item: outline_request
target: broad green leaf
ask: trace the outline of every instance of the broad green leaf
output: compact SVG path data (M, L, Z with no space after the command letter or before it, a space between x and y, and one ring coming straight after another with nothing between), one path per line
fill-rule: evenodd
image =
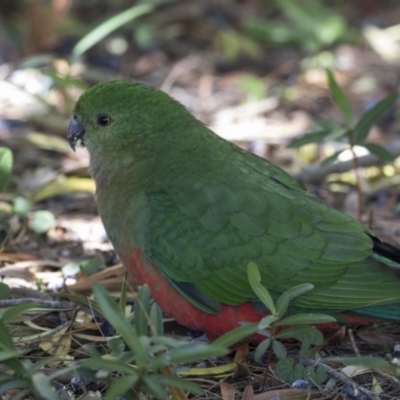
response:
M289 148L298 148L305 145L313 143L315 143L319 144L325 142L326 137L332 132L324 130L319 130L317 131L309 132L305 134L300 137L297 137L289 141L288 145L286 146Z
M304 325L319 324L336 322L336 319L334 317L324 314L318 314L312 313L314 314L298 314L289 316L280 321L275 324L275 326L298 325Z
M380 159L389 162L393 161L396 157L392 154L382 146L374 143L364 143L362 146L369 150L372 153L378 157Z
M278 358L280 359L285 358L287 353L286 350L285 346L279 341L277 340L273 340L272 343L272 347L273 351Z
M322 384L328 377L327 372L323 369L321 367L305 366L303 374L303 378L308 381L311 382L318 384Z
M5 189L9 181L11 174L13 162L13 155L10 149L4 147L0 147L0 194Z
M247 266L247 270L248 278L250 285L257 296L269 310L274 316L276 312L274 303L272 298L268 291L261 283L261 277L257 266L253 263L249 263Z
M353 122L353 115L350 103L347 97L341 88L337 83L331 70L327 69L326 71L329 87L330 93L334 102L341 112L348 126L352 126Z
M72 51L72 60L75 61L90 48L114 31L129 22L143 15L147 14L153 10L156 4L138 4L108 19L92 30L79 41L74 47Z
M389 110L398 99L398 93L393 93L388 96L379 102L373 107L365 113L356 125L354 129L355 135L355 144L364 145L364 142L368 135L371 128L375 122Z
M279 317L283 317L287 310L289 305L289 302L293 299L301 295L314 289L314 285L310 284L300 284L286 290L278 299L276 305L276 313Z
M304 368L301 364L294 364L294 359L290 357L286 357L280 359L276 364L275 368L275 372L279 378L288 383L293 383L295 380L303 378L303 374Z
M256 362L260 362L261 359L265 353L266 353L270 346L272 341L270 338L268 338L264 340L256 347L254 354L254 358Z
M211 343L227 348L241 341L242 340L247 338L259 330L258 323L250 323L239 327L221 336L217 339Z
M146 336L148 333L149 318L150 306L150 291L147 285L143 285L140 289L135 300L134 313L134 325L136 332L138 336Z

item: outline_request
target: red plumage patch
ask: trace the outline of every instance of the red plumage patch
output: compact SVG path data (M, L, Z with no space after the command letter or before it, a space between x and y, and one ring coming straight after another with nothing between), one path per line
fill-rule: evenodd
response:
M130 273L132 273L138 283L142 284L146 283L149 287L153 298L159 305L163 311L173 318L182 325L192 329L196 329L206 333L209 339L214 339L239 326L241 322L257 322L269 313L256 309L255 304L250 302L237 306L222 305L220 314L210 314L202 311L188 301L176 290L171 285L168 281L151 262L144 263L141 250L137 249L130 255L122 258ZM377 321L370 318L345 313L337 316L347 323L354 325L368 325ZM338 328L340 324L332 323L317 326L324 330L329 330ZM266 337L255 335L251 340L258 342Z

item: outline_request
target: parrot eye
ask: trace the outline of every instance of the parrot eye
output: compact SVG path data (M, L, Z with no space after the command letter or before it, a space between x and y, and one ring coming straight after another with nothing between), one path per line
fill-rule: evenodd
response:
M99 115L97 118L97 124L104 127L110 125L112 121L111 117L110 117L106 115Z

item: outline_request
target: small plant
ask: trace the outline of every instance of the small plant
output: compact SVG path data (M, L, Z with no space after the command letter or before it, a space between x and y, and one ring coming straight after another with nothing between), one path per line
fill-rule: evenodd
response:
M118 338L109 340L110 355L102 356L94 348L88 347L90 358L82 362L77 372L95 381L104 382L107 389L105 400L112 400L122 396L131 399L139 398L139 393L147 393L158 399L165 399L170 393L176 398L186 398L183 390L196 394L201 394L201 389L193 383L178 377L174 372L173 368L183 363L189 363L223 355L227 353L227 349L222 346L214 344L194 344L164 336L161 312L157 304L150 305L150 294L147 286L141 287L136 300L134 318L134 327L129 323L124 314L102 286L96 284L93 288L96 300L100 311L116 330Z
M11 307L0 314L0 362L3 367L0 371L0 397L5 394L10 396L13 389L15 397L8 398L15 399L31 394L38 398L46 400L57 400L61 398L56 390L56 381L63 376L72 377L71 388L76 382L91 383L104 390L104 400L113 400L121 396L126 399L139 399L144 393L156 399L165 399L171 396L175 399L186 399L185 391L199 395L203 391L195 384L178 376L175 372L175 368L182 364L195 362L209 358L221 356L227 353L227 349L219 345L211 344L194 344L184 340L177 340L164 335L161 309L155 304L150 304L150 294L147 286L141 287L135 301L135 307L132 322L125 314L126 287L123 288L119 304L113 300L101 285L94 284L95 301L82 296L71 294L62 295L75 302L79 302L98 316L103 315L107 321L99 325L107 345L103 347L101 353L92 345L83 346L88 358L74 360L74 350L69 347L62 356L43 357L40 361L33 363L26 357L31 346L25 346L26 350L19 350L10 333L11 329L18 330L16 322L24 321L27 317L20 315L27 311L31 313L39 309L35 304L27 304ZM63 337L70 337L74 332L74 316L62 333ZM36 341L38 350L43 348L39 335L31 335ZM60 368L53 373L43 373L42 368L50 369L55 367ZM20 343L27 343L27 338L15 337ZM7 289L0 287L6 296ZM40 308L42 313L50 310ZM47 353L53 354L47 347ZM48 340L54 342L53 337Z
M27 359L23 359L24 351L19 350L14 343L12 336L7 328L6 322L18 316L22 313L35 308L35 304L24 304L15 306L0 313L0 361L2 368L0 371L0 396L2 397L8 392L18 390L19 392L15 398L20 398L31 393L37 398L45 400L55 400L59 399L56 393L53 382L58 377L71 371L67 369L48 375L46 375L39 370L54 359L48 357L34 363Z
M398 93L393 93L384 98L373 107L364 113L362 117L355 123L355 117L348 98L336 81L331 70L326 71L329 89L333 101L340 111L344 121L342 124L337 124L330 121L322 120L317 121L321 128L315 131L310 132L300 138L296 138L289 142L288 148L298 148L307 144L315 143L319 144L334 141L347 144L352 154L353 164L356 177L356 187L358 195L358 217L360 218L362 214L362 194L360 184L359 167L355 147L360 146L366 148L369 152L375 154L379 159L389 162L394 160L393 155L381 145L367 142L368 135L374 123L389 110L398 99ZM322 162L322 165L327 165L336 161L345 148L337 151Z
M308 313L303 313L286 316L290 302L297 297L310 291L315 287L311 284L302 284L294 286L281 294L275 304L269 292L261 283L261 277L257 266L253 263L249 263L247 268L248 278L251 286L258 298L267 308L272 313L261 319L259 323L246 324L220 337L213 343L225 346L229 346L247 336L255 334L265 336L264 340L260 342L255 351L255 360L260 361L264 355L271 350L279 359L275 371L282 380L290 383L298 379L305 379L320 383L326 379L326 373L320 368L304 367L300 364L296 364L294 359L286 356L287 352L282 340L295 339L301 343L300 357L310 357L313 351L312 346L320 346L323 342L323 335L313 324L335 323L336 319L326 314Z

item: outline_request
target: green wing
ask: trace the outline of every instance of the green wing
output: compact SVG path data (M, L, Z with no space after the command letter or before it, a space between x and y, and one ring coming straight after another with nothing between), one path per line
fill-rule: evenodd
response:
M398 279L389 269L371 257L373 244L365 227L354 219L321 203L310 193L301 188L296 181L283 171L259 158L235 148L235 156L228 160L217 176L205 175L204 179L185 187L175 188L147 195L149 215L149 239L145 251L176 288L197 306L209 312L217 312L219 303L237 305L256 298L248 282L246 269L249 262L253 262L259 267L263 283L273 294L277 295L292 286L302 283L311 283L316 287L313 291L298 298L296 304L301 307L339 311L400 298L400 287Z

